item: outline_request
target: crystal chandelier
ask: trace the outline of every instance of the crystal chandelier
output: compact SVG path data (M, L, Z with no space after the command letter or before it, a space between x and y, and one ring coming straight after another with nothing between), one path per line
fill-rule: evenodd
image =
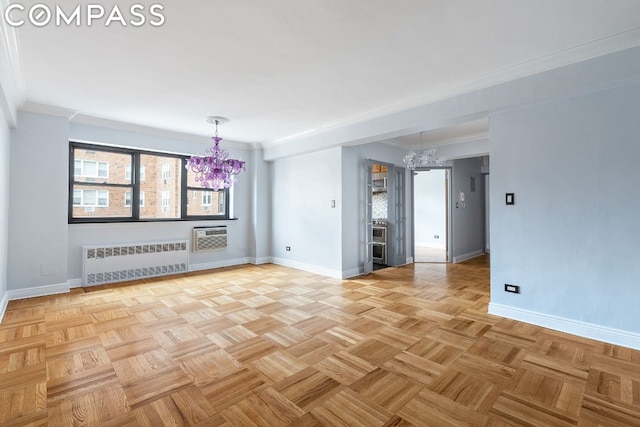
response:
M206 150L207 156L193 156L187 160L186 168L195 173L195 181L200 183L203 188L208 188L217 191L223 188L228 188L236 181L235 176L241 172L246 170L244 161L228 158L229 152L218 145L222 139L218 135L218 125L229 122L227 118L216 116L207 117L207 122L215 125L215 136L213 137L214 145Z
M418 154L414 151L410 151L404 156L403 160L408 169L413 170L418 167L435 166L443 166L445 163L445 159L441 157L437 156L437 149L425 149L422 153ZM422 132L420 132L420 138L422 142Z

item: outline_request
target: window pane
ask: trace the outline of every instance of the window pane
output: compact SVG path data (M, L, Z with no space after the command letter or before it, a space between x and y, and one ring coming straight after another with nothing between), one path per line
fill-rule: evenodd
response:
M91 217L100 218L131 217L131 210L130 206L125 206L125 193L131 191L131 189L123 188L110 188L104 191L104 187L99 187L79 184L74 186L73 192L74 196L73 218L84 218ZM81 202L76 205L76 201Z
M216 192L209 190L199 190L189 189L188 196L191 196L198 201L187 204L187 215L192 216L217 215L225 215L225 191L220 191Z
M126 148L94 146L70 142L74 163L71 176L71 221L75 218L82 219L95 218L96 222L100 222L101 218L133 221L153 219L182 219L182 191L187 191L185 213L184 219L224 218L228 209L228 190L214 192L210 189L204 189L195 181L194 174L187 172L183 166L184 159L167 153L151 153ZM191 184L183 188L183 178ZM139 200L133 200L134 192L139 195ZM134 170L134 163L140 167ZM136 213L135 219L133 215L134 209Z
M108 176L108 163L104 162L99 162L98 165L98 176L102 178L107 178Z
M97 163L94 161L83 160L83 171L82 175L86 177L97 177Z
M129 154L117 153L108 151L88 150L77 148L74 151L74 166L75 176L74 178L76 182L93 182L115 184L131 184L131 175L130 171L133 157Z
M140 154L140 161L141 169L144 168L145 176L150 175L148 179L140 180L141 201L140 218L145 219L150 219L181 218L181 190L182 162L180 158L170 157L160 155L144 154ZM142 193L144 193L144 202L142 199Z

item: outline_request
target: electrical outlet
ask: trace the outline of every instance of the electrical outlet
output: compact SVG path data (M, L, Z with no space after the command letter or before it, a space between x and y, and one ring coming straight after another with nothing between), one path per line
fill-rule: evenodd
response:
M520 294L520 286L517 285L505 284L504 287L505 292Z
M438 235L434 235L434 239L438 239L441 237Z
M290 246L286 246L286 251L291 251L291 247Z

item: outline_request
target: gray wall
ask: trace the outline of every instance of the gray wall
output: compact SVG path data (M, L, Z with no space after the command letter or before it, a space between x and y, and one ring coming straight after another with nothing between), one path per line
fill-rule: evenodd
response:
M9 232L10 172L10 133L6 122L3 117L0 121L0 322L2 319L7 301L7 279Z
M271 253L277 263L301 268L335 277L341 277L342 249L341 243L342 229L340 200L343 199L341 185L341 148L337 148L323 151L280 159L273 162L271 182L274 188L272 198L272 225L273 235ZM331 200L336 200L336 208L331 208ZM291 251L285 251L286 246L291 247Z
M255 247L250 246L256 242L252 228L252 180L255 164L247 161L247 171L239 175L238 180L233 189L233 213L238 219L234 221L182 221L139 223L93 224L69 224L69 278L73 280L81 278L82 272L81 255L83 246L90 245L131 242L146 242L168 240L191 239L192 227L207 225L228 225L228 248L221 251L194 253L189 254L190 269L195 270L249 262L251 254L255 254ZM112 144L142 149L188 154L203 154L211 142L208 138L196 139L180 139L76 123L70 123L70 138L74 140ZM222 145L230 152L230 156L251 161L251 155L249 151L233 148L233 143L226 143L223 139Z
M249 162L246 173L240 175L233 191L233 208L238 221L211 221L101 224L67 224L68 198L68 145L70 139L181 153L204 153L209 139L185 140L75 123L70 125L68 119L39 114L20 112L18 127L11 132L11 151L9 220L11 225L9 231L8 290L25 290L48 286L80 285L79 280L82 276L81 253L83 245L189 239L194 226L226 223L229 233L229 247L224 251L190 254L191 269L204 269L253 261L252 255L258 253L253 225L264 221L265 214L253 209L252 190L253 163ZM250 151L230 148L231 156L248 159ZM261 236L260 245L265 246L265 236Z
M484 179L480 172L482 161L478 156L472 158L455 160L453 164L452 177L453 198L452 202L453 254L453 261L458 262L484 253L484 220L485 214ZM470 177L475 178L475 192L471 192ZM465 195L464 204L460 200L460 194L461 190Z
M271 176L271 162L264 161L262 149L256 148L253 152L250 162L251 178L251 234L250 257L255 258L257 263L268 262L271 255L271 247L272 233L271 224L272 220L271 211L271 203L273 186L270 180Z
M640 265L638 253L640 199L638 194L640 147L638 140L640 133L640 83L629 86L494 114L491 118L491 248L492 252L491 297L492 303L583 322L639 333L638 313ZM507 294L503 291L504 282L522 285L522 295ZM505 192L515 192L515 206L505 206Z
M11 132L11 149L9 227L8 290L16 290L53 285L62 285L67 283L67 250L68 232L67 217L68 185L68 119L22 112L18 116L18 127Z

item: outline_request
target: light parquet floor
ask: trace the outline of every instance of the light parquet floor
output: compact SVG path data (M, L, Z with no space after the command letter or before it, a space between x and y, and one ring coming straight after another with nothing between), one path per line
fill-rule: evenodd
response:
M273 265L247 266L104 287L57 296L11 302L0 328L0 425L101 426L288 426L346 425L351 426L640 426L640 352L489 315L489 271L486 259L482 257L459 265L429 264L383 269L367 277L341 281Z

